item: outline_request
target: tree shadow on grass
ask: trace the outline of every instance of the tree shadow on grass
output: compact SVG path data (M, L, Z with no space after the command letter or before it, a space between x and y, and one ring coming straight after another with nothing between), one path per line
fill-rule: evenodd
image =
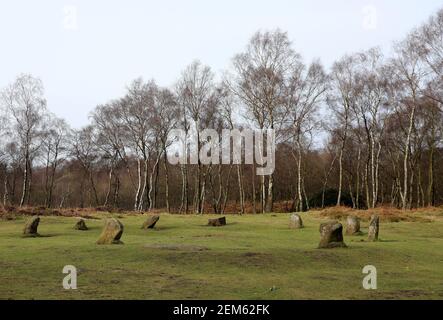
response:
M380 239L376 241L370 241L367 239L351 239L353 240L348 239L349 242L356 243L390 243L402 242L399 240L381 239Z
M61 234L37 234L35 235L21 235L20 238L25 239L42 238L50 238L54 237L61 236Z
M141 229L147 232L163 231L168 230L181 228L178 226L163 226L157 227L157 226L151 229L147 228L149 229Z
M95 230L102 230L103 228L104 227L95 226L91 226L93 227L88 226L87 228L89 229L85 230L81 230L73 229L74 231L85 232Z
M215 229L224 228L235 225L240 224L237 222L230 222L225 225L221 226L214 226L206 224L202 225L200 225L200 227L213 228Z

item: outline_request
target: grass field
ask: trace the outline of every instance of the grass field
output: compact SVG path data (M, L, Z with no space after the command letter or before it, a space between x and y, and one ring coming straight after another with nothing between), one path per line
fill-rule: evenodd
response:
M156 229L147 231L139 228L147 216L117 216L125 227L122 239L124 245L99 246L95 244L103 225L103 220L97 219L86 220L90 231L77 231L72 228L77 218L61 217L40 217L39 238L22 238L23 218L10 221L0 220L0 299L443 299L443 214L436 211L436 217L427 222L381 222L380 242L365 242L366 236L345 237L346 249L317 249L319 238L318 224L326 220L317 213L302 214L306 228L299 230L288 229L289 214L228 216L228 226L219 228L205 226L210 215L197 216L162 215ZM378 274L378 290L367 291L362 288L362 270L365 265L376 265ZM74 265L78 270L78 290L65 290L62 286L64 265ZM363 232L367 231L368 221L362 223ZM100 213L95 215L102 218L113 215Z

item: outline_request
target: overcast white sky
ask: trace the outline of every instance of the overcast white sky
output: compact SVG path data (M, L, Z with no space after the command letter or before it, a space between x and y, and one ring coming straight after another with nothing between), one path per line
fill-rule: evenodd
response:
M49 110L64 118L74 127L80 127L88 122L88 114L97 105L122 95L127 84L135 78L141 76L146 79L155 78L160 85L168 86L173 84L184 67L195 59L199 59L219 72L228 66L233 55L242 50L253 33L258 30L280 28L287 31L297 50L309 61L317 57L328 67L341 55L379 45L388 53L392 41L402 39L409 30L427 20L429 16L443 6L443 0L271 0L170 0L144 1L128 0L124 1L96 0L0 0L0 89L21 73L31 73L44 81Z

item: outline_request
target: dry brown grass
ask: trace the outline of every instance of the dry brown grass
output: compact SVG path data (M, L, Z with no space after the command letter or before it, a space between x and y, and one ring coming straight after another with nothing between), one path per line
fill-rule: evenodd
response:
M342 220L351 215L357 216L364 221L369 221L370 217L375 214L379 215L382 221L391 222L429 222L443 220L443 207L429 207L404 211L396 208L386 207L379 207L374 209L364 210L357 210L347 207L331 207L321 210L312 209L309 213L310 214L324 218ZM43 207L17 207L9 206L5 207L0 205L0 219L5 220L13 220L20 216L31 216L35 215L44 216L79 217L90 219L95 219L99 218L101 214L115 213L123 216L136 216L142 214L159 214L167 211L164 209L157 209L147 212L136 212L128 210L108 208L109 207L82 208L50 209ZM274 205L274 213L286 213L291 212L289 202L279 202ZM239 214L239 205L233 202L227 204L225 214ZM253 213L252 204L248 203L246 206L246 213L249 214ZM205 207L205 213L213 213L212 207ZM257 213L261 212L259 206L257 205Z
M278 213L287 213L291 212L292 201L277 201L279 202L274 202L273 207L273 212ZM239 214L241 208L239 202L233 201L228 201L225 210L224 214ZM245 213L250 214L254 213L253 202L245 202ZM214 213L213 207L210 203L206 203L204 207L205 213ZM259 202L257 202L255 207L256 213L261 213L261 207Z
M36 215L41 216L54 216L75 217L79 217L91 219L94 219L95 217L91 215L93 212L97 212L97 210L91 209L53 209L42 207L17 207L9 206L5 207L0 205L0 219L7 220L14 220L18 216L32 216Z
M322 217L326 217L340 220L345 218L350 215L356 216L360 218L364 221L369 221L370 217L375 214L380 216L380 220L387 222L430 222L443 219L443 207L429 207L404 211L396 208L388 207L379 207L374 209L364 210L357 210L347 207L332 207L319 211L318 215Z
M101 215L112 213L121 216L136 216L142 214L148 214L148 212L136 212L122 209L106 207L82 208L55 208L37 207L23 206L25 207L4 206L0 205L0 220L14 220L20 216L32 216L36 215L41 216L49 216L72 217L80 217L88 219L99 219ZM158 213L164 213L166 210L157 209L149 212L149 214Z

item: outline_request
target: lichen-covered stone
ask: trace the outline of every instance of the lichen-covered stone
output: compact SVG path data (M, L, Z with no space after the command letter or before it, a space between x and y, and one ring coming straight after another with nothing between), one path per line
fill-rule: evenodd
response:
M346 234L351 236L360 235L362 234L360 228L360 219L357 217L353 216L349 216L348 215L347 220Z
M318 248L331 248L346 247L346 246L343 240L343 236L342 232L343 228L342 224L336 221L332 222L324 223L320 225L320 229L321 239Z
M88 228L86 224L86 221L82 218L80 218L76 223L74 227L74 229L82 231L84 231L88 230Z
M41 219L37 216L33 216L32 218L28 219L26 223L23 231L23 235L29 237L34 237L39 236L38 232L37 231L40 220Z
M142 228L143 229L153 229L158 221L159 221L160 217L161 216L155 215L153 216L148 217L148 219L143 223Z
M299 229L304 228L302 219L299 214L295 214L295 213L290 216L290 228Z
M121 222L114 218L110 219L108 219L105 223L105 225L101 234L98 240L97 239L97 244L122 244L124 243L120 240L123 233L123 225Z
M224 217L220 217L222 218L213 219L209 219L208 222L208 226L216 226L214 227L225 226L226 224L226 218Z
M379 216L375 215L374 214L371 218L369 226L368 235L368 240L371 241L378 241L379 233Z

